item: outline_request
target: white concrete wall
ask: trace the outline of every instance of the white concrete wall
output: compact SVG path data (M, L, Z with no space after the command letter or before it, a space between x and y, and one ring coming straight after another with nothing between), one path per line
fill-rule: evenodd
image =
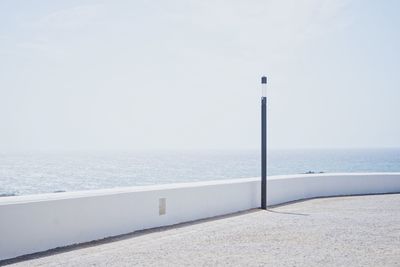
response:
M139 187L47 194L0 198L0 260L68 245L85 242L131 232L138 230L169 225L260 207L260 178L248 178L231 180ZM268 177L268 205L273 205L295 200L323 196L400 192L400 173L377 173L373 174L322 174L279 176ZM159 200L165 198L166 203L165 215L160 215Z
M89 241L131 232L138 230L174 224L255 208L259 202L260 185L256 179L239 179L241 180L220 181L170 185L87 191L83 192L57 193L27 196L0 198L0 259L5 259L67 245ZM159 198L166 198L166 215L159 215Z
M400 173L337 173L335 174L315 174L293 175L274 176L268 177L267 189L267 197L268 205L274 205L297 200L318 197L365 194L388 193L400 193Z

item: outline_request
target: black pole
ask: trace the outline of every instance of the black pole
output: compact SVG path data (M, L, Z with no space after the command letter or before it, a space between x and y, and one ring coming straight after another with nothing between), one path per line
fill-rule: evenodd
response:
M267 209L267 153L267 114L267 110L266 103L267 101L265 93L265 88L262 89L261 108L261 209ZM261 79L262 87L266 87L267 81L267 77L263 76Z

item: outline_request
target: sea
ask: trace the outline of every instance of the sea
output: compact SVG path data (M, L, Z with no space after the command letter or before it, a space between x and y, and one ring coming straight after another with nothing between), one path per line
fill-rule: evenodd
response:
M0 197L8 196L111 188L200 181L243 178L260 176L260 151L254 150L192 150L174 151L93 151L0 153ZM268 152L268 175L299 174L305 173L366 172L400 172L400 148L392 149L362 149L286 150L272 150Z

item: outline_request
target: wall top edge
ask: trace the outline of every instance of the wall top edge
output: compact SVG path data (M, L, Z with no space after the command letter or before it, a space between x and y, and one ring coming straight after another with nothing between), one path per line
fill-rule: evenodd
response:
M50 193L16 196L0 197L0 206L5 205L18 204L34 202L50 201L59 200L81 198L101 196L124 194L129 193L168 190L187 188L205 187L208 186L247 183L256 183L260 181L260 177L253 177L251 178L244 178L220 180L204 181L185 183L176 183L155 185L124 187L79 191L55 193ZM400 176L400 172L376 172L372 173L326 173L306 174L284 175L268 176L268 180L276 180L291 179L304 178L321 177L344 176L374 176L378 175L387 176Z
M17 196L0 197L0 205L18 204L32 202L36 202L58 200L77 198L92 197L102 196L123 194L137 192L159 191L164 190L169 190L186 188L207 187L205 186L221 185L245 183L253 182L257 182L260 178L240 178L238 179L215 180L184 183L177 183L154 185L124 187L120 187L104 189L100 189L76 191L66 192L37 194Z

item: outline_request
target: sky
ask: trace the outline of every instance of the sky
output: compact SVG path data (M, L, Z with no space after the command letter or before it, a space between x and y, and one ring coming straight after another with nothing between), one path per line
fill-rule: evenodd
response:
M28 150L179 149L257 149L260 145L260 76L268 75L268 144L270 149L400 147L400 18L398 14L400 2L395 0L375 1L278 0L232 1L225 0L169 1L84 1L56 1L48 0L34 1L0 0L0 151Z

